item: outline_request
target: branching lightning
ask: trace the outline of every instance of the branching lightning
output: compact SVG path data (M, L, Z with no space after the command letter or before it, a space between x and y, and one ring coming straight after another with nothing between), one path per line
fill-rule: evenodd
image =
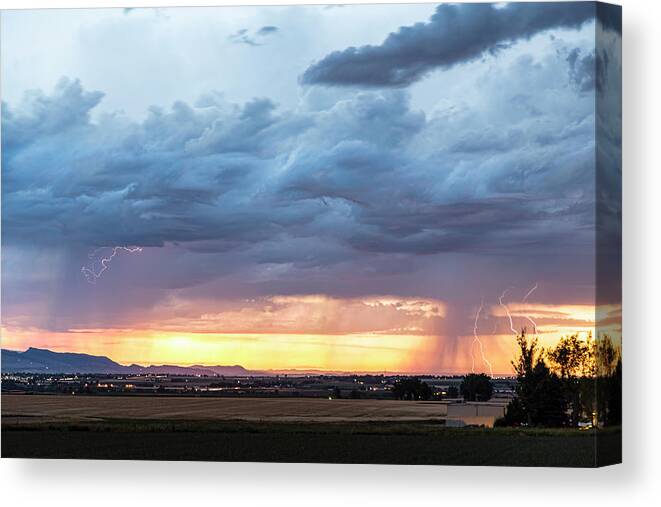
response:
M471 345L472 371L472 373L475 373L475 356L473 352L474 347L476 342L478 344L482 361L488 366L490 375L493 377L493 372L492 365L487 359L484 352L483 344L479 337L478 332L478 321L484 305L484 301L483 298L476 313L475 318L473 331L474 339Z
M509 322L510 329L514 336L518 338L518 331L514 328L513 319L508 306L503 300L507 294L512 288L511 286L503 291L498 299L500 305L504 310ZM537 281L532 288L525 294L520 304L525 304L527 300L538 287ZM533 325L534 333L537 336L537 324L527 313L524 317Z
M498 299L500 305L504 310L506 314L509 321L510 329L515 336L518 336L518 333L513 324L513 319L510 312L508 307L503 301L503 300L511 288L509 288L504 290ZM521 302L523 305L530 296L538 287L538 283L535 283L533 287L526 293ZM524 317L532 324L535 336L537 334L537 324L527 313Z
M512 332L516 337L518 334L516 330L513 325L513 320L510 312L508 307L504 302L503 304L503 300L507 293L509 292L510 288L504 290L498 299L500 305L504 310L505 311L509 321L510 328Z
M135 246L117 246L112 248L111 253L107 256L102 257L99 262L100 266L100 269L96 270L92 267L83 266L80 270L90 284L95 284L96 282L109 267L109 265L115 256L121 251L132 253L142 252L142 248ZM96 249L88 254L89 260L94 260L100 252L107 247L102 247Z

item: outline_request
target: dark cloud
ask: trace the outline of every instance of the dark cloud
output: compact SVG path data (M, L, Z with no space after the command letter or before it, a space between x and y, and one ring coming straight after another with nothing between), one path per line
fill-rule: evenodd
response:
M597 17L604 30L611 31L621 35L622 31L622 7L618 5L600 2L595 2L596 5Z
M2 112L2 145L3 151L10 151L35 140L86 126L89 121L89 111L99 104L104 95L102 92L94 92L84 91L78 80L72 81L63 77L57 84L52 95L47 96L37 89L26 93L24 106L21 110L21 116L15 117L7 105L3 103Z
M567 60L569 67L569 75L571 83L581 92L590 92L596 89L597 93L602 92L607 83L608 75L609 56L607 51L602 48L598 48L584 55L580 48L575 48L568 55Z
M439 6L428 22L400 28L397 32L391 33L380 46L353 47L331 53L308 68L301 77L302 83L347 86L404 87L420 79L436 68L446 68L479 58L486 52L494 53L521 39L527 39L542 31L554 28L579 28L584 22L595 18L596 11L595 3L589 2L565 3L539 3L484 4L444 4ZM621 29L612 22L616 17L611 10L599 10L600 18L608 29Z
M569 75L571 81L577 89L583 92L590 91L595 88L595 82L596 66L595 51L585 55L582 55L580 48L574 48L566 58L569 65Z
M258 46L263 45L264 38L269 36L278 32L278 27L270 25L266 25L253 32L247 29L241 29L229 36L228 39L235 44L243 44L251 46Z
M278 31L278 27L270 25L268 25L260 28L256 33L259 35L263 36L272 34Z
M259 45L253 37L249 33L248 29L241 29L236 32L229 35L228 38L230 41L236 44L244 44L252 46L256 46Z
M597 250L596 266L597 284L597 304L620 303L622 294L622 85L621 40L607 31L597 33L596 55L600 56L597 60L596 127L596 195L597 199L596 208L597 221L595 226ZM598 328L605 323L599 322Z
M579 123L562 135L541 137L549 128L530 129L526 119L508 118L475 136L469 130L452 128L411 109L406 92L357 93L325 109L282 112L269 99L255 99L240 106L209 97L194 107L178 101L169 111L154 107L140 124L113 115L92 123L89 114L103 94L84 91L78 81L62 80L50 97L36 92L19 108L3 107L3 229L5 242L28 244L70 244L82 246L191 244L217 251L253 250L256 261L298 259L294 245L302 238L323 237L339 246L318 257L318 262L346 259L361 252L425 254L456 251L506 251L514 247L530 249L585 223L587 211L575 206L576 200L590 198L593 153L585 147L593 131L589 123ZM564 111L556 111L546 121L567 122ZM564 221L559 230L548 226L561 214ZM316 263L314 256L300 260L309 265Z

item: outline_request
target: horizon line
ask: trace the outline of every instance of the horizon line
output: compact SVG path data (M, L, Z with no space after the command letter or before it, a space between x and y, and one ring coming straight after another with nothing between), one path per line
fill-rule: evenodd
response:
M412 372L380 370L326 370L322 368L314 367L252 369L239 364L226 364L178 363L146 364L137 362L125 363L120 362L107 355L97 355L69 350L59 351L43 348L30 346L24 350L11 349L2 347L0 351L6 351L20 353L27 353L30 349L46 351L58 354L77 354L99 358L105 358L114 362L120 366L127 367L135 366L143 368L158 367L201 368L226 367L239 367L250 373L291 374L310 375L336 375L343 376L356 375L421 376L425 375L436 376L463 376L483 373L489 375L488 372L466 372L447 373L424 371ZM490 378L513 378L513 373L494 373ZM251 377L260 375L247 375Z

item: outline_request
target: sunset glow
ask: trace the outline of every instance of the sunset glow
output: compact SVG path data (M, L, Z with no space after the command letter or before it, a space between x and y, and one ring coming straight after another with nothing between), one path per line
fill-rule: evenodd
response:
M398 301L393 298L371 298L360 301L350 300L335 300L317 296L277 298L275 303L285 305L281 310L293 320L277 315L275 321L282 325L271 332L264 331L264 309L243 311L244 323L260 323L260 332L218 332L219 318L203 314L198 321L175 321L181 330L160 330L156 328L126 329L74 329L67 332L45 332L37 330L3 329L3 347L22 350L28 347L49 348L56 351L73 351L106 356L123 364L161 364L196 365L238 364L253 370L312 370L356 372L453 373L471 370L471 334L455 338L434 334L434 330L442 331L445 314L442 303L425 301ZM594 333L594 308L587 305L517 305L511 307L515 329L531 328L524 316L533 317L537 323L537 331L541 346L553 346L562 335ZM514 335L506 333L509 324L501 307L494 305L484 316L481 336L487 356L494 367L494 372L503 375L511 374L510 361L516 349ZM281 332L283 322L291 322L292 329L316 330L327 317L331 317L335 328L333 333ZM374 321L399 326L367 329ZM482 372L485 366L477 360L477 369ZM208 326L211 321L217 327L214 332ZM343 317L341 327L337 326L340 313ZM267 313L273 318L274 309L270 308ZM612 330L611 336L618 337L617 330ZM237 325L229 314L231 326ZM200 328L199 333L185 330Z

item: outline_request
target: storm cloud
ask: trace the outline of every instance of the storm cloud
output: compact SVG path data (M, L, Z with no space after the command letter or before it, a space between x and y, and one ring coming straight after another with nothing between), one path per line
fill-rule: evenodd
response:
M174 316L182 322L223 313L254 305L258 323L272 295L324 295L332 301L361 300L377 294L447 302L449 310L442 328L424 331L455 336L471 332L476 304L510 286L527 287L539 279L545 300L584 303L594 295L595 161L610 145L595 146L595 116L595 88L603 101L619 94L619 37L610 29L613 49L596 53L592 27L531 41L508 51L501 42L514 40L513 29L502 27L493 46L488 30L466 25L462 32L477 33L470 65L445 64L442 93L438 92L436 76L407 90L398 87L421 77L436 66L436 30L428 30L429 42L410 47L409 61L419 63L390 75L387 64L405 60L381 57L386 45L374 47L374 69L365 71L385 86L353 79L354 87L313 86L300 88L294 79L311 60L306 55L284 84L255 86L243 95L214 91L215 80L198 99L182 84L180 101L149 99L160 104L124 114L107 105L116 93L99 80L64 78L52 88L26 92L22 101L13 98L2 106L2 168L3 322L56 330L103 326L128 328L145 319L161 323ZM80 273L91 250L120 245L143 246L141 254L119 254L102 280L91 286ZM422 32L431 23L421 23L390 37L392 48ZM508 8L472 5L477 23ZM580 26L590 15L555 15L561 26ZM503 51L498 65L485 64L478 59L485 49ZM278 87L296 87L294 103L276 100ZM282 34L291 32L281 19L259 19L250 26L281 26ZM261 55L274 45L255 51L222 42L233 51ZM616 187L619 165L612 163L604 174ZM459 6L441 6L433 19L452 11L463 20ZM245 83L271 82L244 70ZM348 43L343 41L313 54L317 58ZM237 33L244 21L223 33ZM585 4L573 4L573 11L584 11ZM387 25L375 41L397 25Z
M337 245L336 254L351 258L352 252L425 254L462 251L503 251L518 247L533 248L570 229L588 226L594 155L589 145L594 125L587 115L590 102L573 93L568 96L576 118L573 126L563 134L565 117L548 110L547 121L556 123L558 131L535 130L530 119L510 117L506 124L492 126L477 136L411 108L408 94L400 91L356 93L320 111L304 105L296 111L282 111L268 99L258 98L241 105L228 103L216 96L205 96L194 106L178 101L168 110L153 107L142 123L111 115L92 123L90 113L104 94L84 90L80 82L62 79L51 95L33 92L19 108L3 107L3 227L6 243L89 246L191 244L192 248L221 251L265 245L264 256L279 242L294 244L301 238L325 237ZM550 226L558 216L566 217L559 231ZM471 121L468 115L456 121Z
M404 87L421 79L434 69L446 68L480 58L485 53L496 53L521 39L528 39L540 32L554 28L577 28L597 15L595 4L591 2L569 3L556 3L466 4L444 4L439 6L428 22L402 27L388 36L381 45L370 45L349 48L331 53L308 68L301 77L301 83L343 86ZM613 24L609 9L601 9L598 16L609 29L621 29Z

